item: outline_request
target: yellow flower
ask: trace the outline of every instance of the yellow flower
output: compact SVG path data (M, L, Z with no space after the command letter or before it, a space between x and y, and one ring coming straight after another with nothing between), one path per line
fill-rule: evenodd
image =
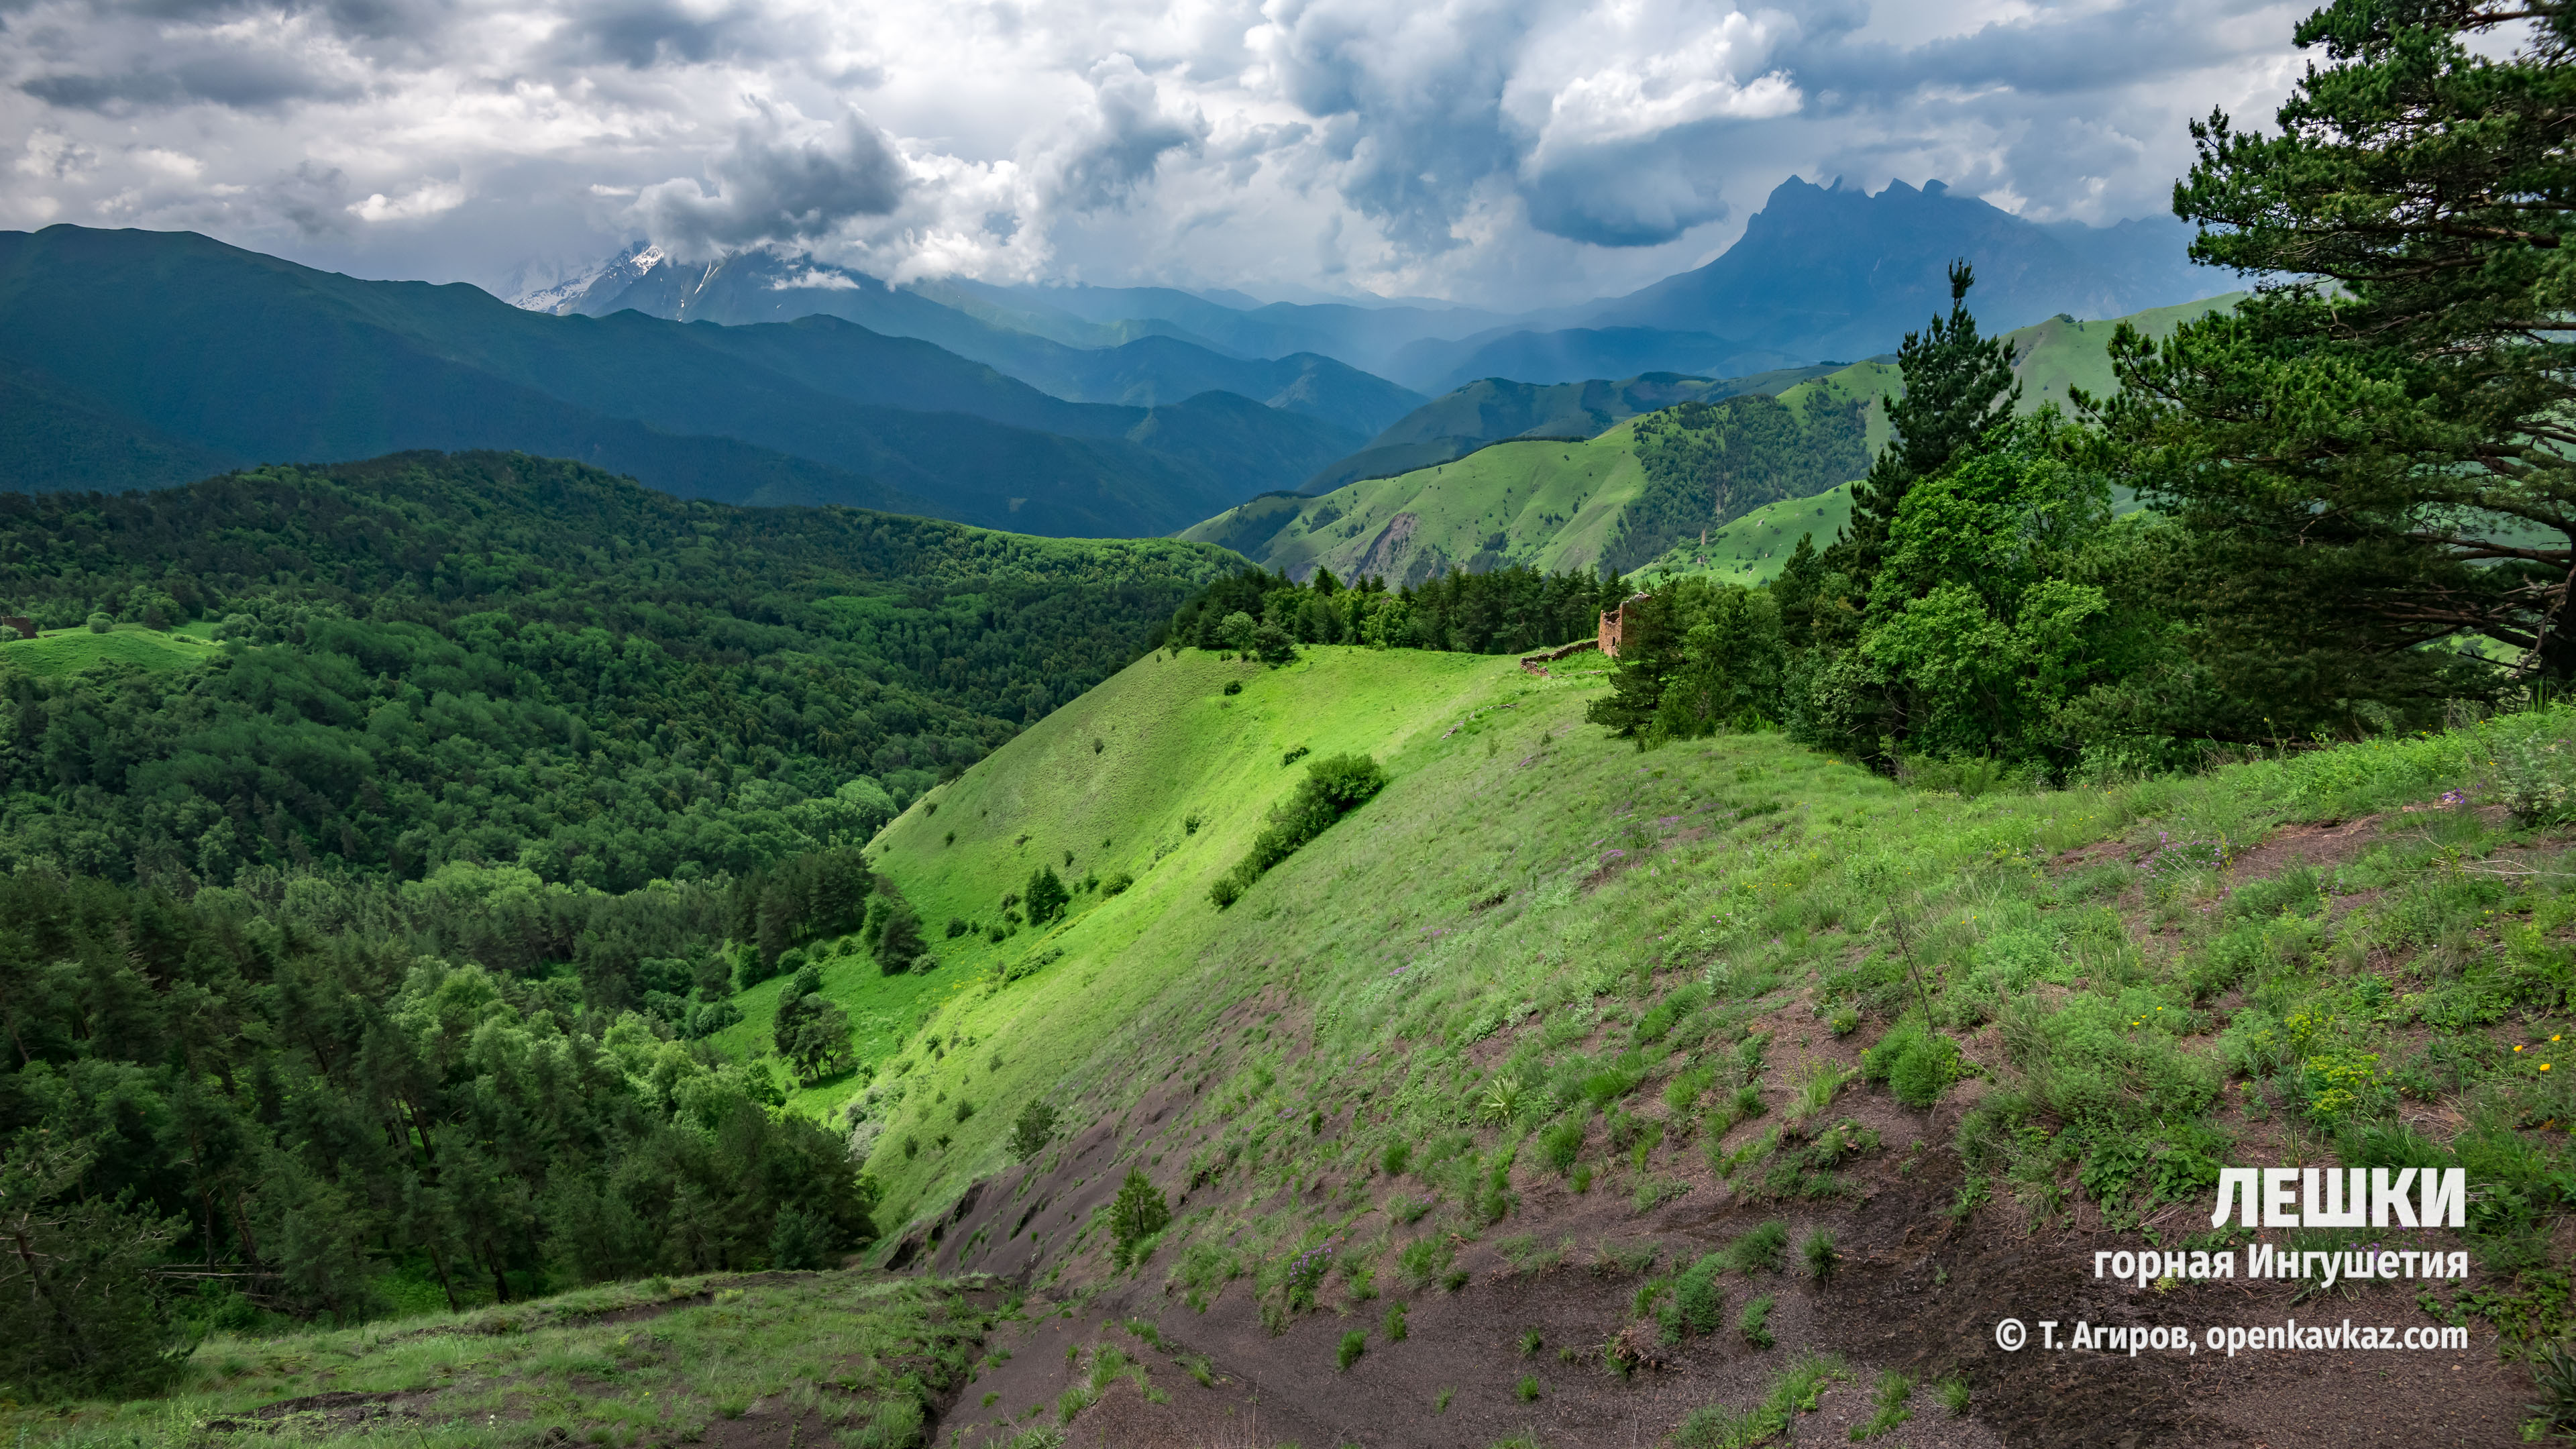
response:
M2550 1070L2550 1064L2545 1062L2540 1064L2539 1070L2544 1071Z
M2516 1052L2522 1052L2525 1048L2521 1045L2517 1045L2512 1049Z

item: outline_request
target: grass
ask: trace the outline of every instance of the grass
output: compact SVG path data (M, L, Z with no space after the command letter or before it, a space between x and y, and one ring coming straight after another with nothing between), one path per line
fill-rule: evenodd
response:
M1834 1382L1848 1380L1851 1374L1836 1357L1812 1354L1801 1356L1777 1378L1761 1402L1741 1410L1711 1405L1689 1414L1674 1432L1671 1442L1678 1449L1745 1449L1788 1436L1796 1414L1816 1411L1822 1392Z
M2540 827L2453 809L2426 812L2286 895L2237 897L2209 862L2289 821L2357 818L2458 790L2493 799L2514 732L2576 734L2576 716L2518 716L2471 733L2392 739L2233 764L2203 775L2057 790L1929 794L1762 733L1638 751L1581 724L1599 676L1530 677L1508 660L1317 647L1285 671L1223 662L1201 652L1145 660L1004 748L888 828L876 853L927 919L984 918L1038 859L1076 850L1075 874L1132 868L1137 885L1111 900L1078 893L1071 919L1044 935L944 943L920 1028L881 1059L868 1112L887 1127L870 1162L890 1239L946 1210L973 1179L1011 1166L1001 1139L1024 1101L1042 1094L1075 1121L1113 1120L1167 1080L1184 1105L1163 1127L1205 1142L1148 1169L1159 1185L1271 1205L1176 1224L1172 1246L1217 1233L1261 1292L1262 1270L1345 1228L1383 1229L1410 1292L1457 1272L1412 1243L1511 1227L1525 1192L1604 1153L1628 1193L1627 1155L1658 1126L1708 1141L1770 1102L1782 1127L1723 1155L1740 1187L1787 1196L1827 1196L1882 1151L1872 1134L1829 1124L1843 1092L1896 1093L1908 1057L1990 1085L1955 1139L1975 1186L1961 1210L2044 1219L2084 1200L2125 1215L2200 1196L2252 1111L2291 1115L2306 1136L2339 1142L2420 1099L2473 1123L2461 1145L2530 1208L2491 1229L2533 1332L2566 1319L2535 1278L2567 1143L2539 1125L2576 1119L2568 1073L2477 1042L2507 1024L2529 1044L2571 1027L2557 940L2576 918L2565 878L2512 852L2558 851ZM1292 745L1375 755L1392 777L1386 791L1281 864L1222 915L1203 896L1295 773L1276 762ZM1919 1033L1875 1084L1767 1040L1858 1011L1854 1047ZM945 1153L895 1151L961 1096L981 1107ZM2221 975L2245 1004L2222 1030L2199 984ZM1041 945L1064 955L1018 981L1000 971ZM1401 1165L1403 1212L1365 1188ZM1990 1022L1997 1045L1971 1060L1959 1045ZM1562 1124L1599 1115L1603 1136L1578 1138ZM852 967L853 997L892 989ZM1318 1110L1348 1129L1307 1131Z
M390 1426L403 1444L438 1449L585 1441L692 1440L759 1403L802 1422L809 1443L840 1431L853 1442L908 1443L923 1425L922 1396L963 1382L993 1316L968 1304L956 1282L823 1272L745 1287L720 1277L660 1280L587 1290L547 1299L346 1329L300 1331L268 1338L213 1337L201 1344L165 1393L152 1399L34 1411L0 1403L0 1441L72 1449L107 1449L138 1444L353 1446L382 1443ZM394 1422L359 1423L318 1408L250 1419L252 1410L325 1393L396 1393ZM663 1309L637 1321L600 1322L601 1314Z
M1911 1377L1892 1369L1882 1373L1874 1392L1876 1411L1871 1419L1850 1429L1850 1439L1855 1442L1863 1442L1883 1436L1912 1418L1912 1412L1908 1406L1916 1385Z
M170 631L155 631L136 624L121 624L105 634L93 634L84 627L41 632L35 640L13 637L0 644L0 669L15 668L40 677L66 676L102 664L123 664L153 671L192 667L219 656L222 648L204 635L205 625L186 626Z

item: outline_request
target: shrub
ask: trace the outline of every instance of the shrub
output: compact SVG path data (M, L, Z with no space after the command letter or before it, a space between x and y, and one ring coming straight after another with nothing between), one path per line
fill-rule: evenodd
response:
M1355 1329L1343 1334L1337 1352L1337 1365L1340 1370L1346 1371L1364 1354L1366 1347L1366 1330Z
M955 1103L954 1112L956 1121L961 1124L969 1120L975 1113L976 1109L970 1100L962 1097Z
M872 943L874 954L882 974L901 974L909 969L926 948L918 917L907 904L895 900L885 912L876 929Z
M1373 758L1356 753L1321 758L1309 765L1306 779L1286 798L1271 808L1268 824L1256 836L1250 852L1211 889L1211 897L1221 909L1230 906L1256 878L1382 790L1388 777Z
M1407 1305L1399 1302L1390 1306L1385 1315L1382 1330L1385 1337L1390 1343L1404 1341L1408 1336Z
M1104 898L1119 895L1134 885L1134 877L1128 872L1121 870L1113 872L1102 881L1101 892Z
M1664 1316L1665 1337L1676 1341L1685 1334L1705 1334L1715 1332L1721 1324L1724 1304L1723 1295L1716 1282L1726 1263L1721 1254L1709 1254L1701 1257L1675 1278Z
M1398 1141L1389 1144L1382 1152L1380 1162L1381 1169L1389 1177L1403 1176L1410 1167L1411 1147L1407 1142Z
M1863 1055L1863 1073L1869 1080L1887 1082L1899 1100L1918 1109L1932 1106L1959 1075L1959 1052L1954 1041L1931 1030L1917 1018L1909 1018L1891 1030Z
M1300 745L1283 753L1282 762L1283 767L1290 766L1311 753L1310 746Z
M1237 695L1242 692L1242 685L1240 681L1228 681L1225 685L1222 692L1227 696Z
M87 619L87 629L94 634L104 634L112 631L113 625L113 617L103 612L92 612Z
M1250 868L1250 861L1239 863L1218 877L1211 885L1209 895L1211 902L1221 910L1226 909L1238 901L1258 874Z
M1252 648L1266 664L1276 667L1295 662L1298 657L1294 637L1278 624L1264 622L1256 627L1251 642Z
M2499 735L2489 742L2494 757L2496 795L2517 821L2527 824L2547 824L2566 818L2576 810L2576 749L2566 739L2540 735ZM92 630L100 628L93 615Z
M949 940L968 934L972 929L971 923L962 918L953 916L946 923L945 935Z
M1918 1109L1932 1106L1958 1076L1959 1056L1956 1044L1947 1036L1927 1033L1923 1039L1898 1058L1890 1073L1890 1087L1901 1102Z

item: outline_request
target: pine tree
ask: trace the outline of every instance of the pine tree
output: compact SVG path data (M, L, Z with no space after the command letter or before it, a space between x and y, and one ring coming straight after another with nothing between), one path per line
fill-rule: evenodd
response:
M1961 452L1975 448L1992 430L2012 416L2021 392L2013 373L2013 348L2008 338L1983 338L1964 300L1973 283L1972 267L1962 259L1949 266L1952 304L1948 317L1933 317L1926 332L1906 334L1898 353L1903 392L1885 405L1895 436L1874 462L1866 479L1854 484L1851 523L1828 557L1828 565L1849 572L1863 593L1884 556L1887 537L1905 495L1917 481L1939 471Z
M2298 25L2295 42L2324 52L2277 114L2279 135L2238 132L2223 113L2193 126L2200 159L2175 193L2176 214L2203 224L2194 259L2266 278L2240 307L2184 326L2160 346L2124 328L2112 345L2122 394L2078 401L2103 422L2142 495L2193 531L2223 674L2263 675L2274 697L2303 693L2321 722L2361 693L2433 701L2462 687L2462 661L2418 646L2457 633L2481 634L2515 648L2551 677L2576 672L2568 589L2576 563L2575 338L2565 331L2576 267L2566 242L2576 201L2576 10L2563 0L2487 9L2457 0L2337 0ZM2469 43L2511 26L2521 44L2501 59L2494 38Z
M1070 899L1069 892L1052 866L1041 865L1032 875L1025 889L1025 906L1031 925L1038 925L1052 921L1063 912Z

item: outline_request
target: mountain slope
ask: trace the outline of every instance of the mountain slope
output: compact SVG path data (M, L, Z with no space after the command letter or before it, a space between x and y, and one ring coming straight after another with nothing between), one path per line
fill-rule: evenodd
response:
M829 501L931 513L1055 534L1131 535L1167 532L1247 494L1298 481L1359 440L1299 417L1180 406L1163 411L1071 404L929 345L826 320L756 330L680 324L638 315L550 317L510 307L471 287L368 282L306 269L191 235L55 229L0 235L0 357L41 373L65 406L47 426L70 458L98 415L121 417L225 460L357 458L410 447L507 446L612 465L674 492L735 500ZM17 479L40 480L71 468L29 455ZM1246 462L1211 467L1208 458L1250 441ZM128 483L178 482L167 469Z
M611 271L599 286L561 305L564 311L602 317L627 308L660 318L742 325L832 316L890 336L922 339L1068 401L1151 407L1215 390L1230 391L1367 436L1424 400L1416 393L1313 352L1290 347L1254 355L1231 355L1158 319L1089 321L1023 302L1013 293L952 283L895 288L859 272L747 251L712 264L684 264L661 257L635 275Z
M1489 377L1463 386L1407 414L1356 452L1308 480L1300 492L1319 493L1360 478L1388 476L1451 461L1489 444L1516 437L1589 439L1620 420L1687 400L1711 401L1744 393L1775 393L1833 369L1814 366L1719 379L1653 372L1617 382L1594 380L1545 385Z
M1797 541L1771 537L1794 516L1829 541L1847 514L1848 497L1827 492L1861 474L1890 436L1882 402L1902 385L1893 360L1872 359L1832 371L1790 370L1769 375L1774 382L1806 376L1776 394L1802 420L1850 414L1858 423L1851 437L1835 431L1828 451L1800 460L1786 434L1760 445L1764 461L1738 465L1791 471L1786 498L1816 497L1814 509L1770 508L1761 523L1738 525L1739 517L1784 495L1741 494L1721 507L1713 494L1696 505L1650 490L1634 420L1579 443L1504 442L1431 466L1309 495L1259 497L1185 531L1181 536L1222 545L1301 579L1320 565L1342 577L1382 572L1390 582L1416 582L1441 569L1513 562L1547 569L1651 566L1678 573L1714 570L1744 582L1770 575ZM2065 401L2070 386L2101 392L2111 387L2107 341L2121 320L2157 337L2189 318L2234 303L2231 294L2103 322L2058 318L2012 332L2025 410ZM1521 406L1574 407L1587 394L1486 382L1420 412L1425 432L1494 409L1497 425L1519 420ZM1628 393L1632 402L1651 403L1668 383ZM1401 458L1405 444L1373 444L1368 453Z
M2212 292L2223 275L2190 266L2184 254L2189 229L2171 218L2124 223L2120 228L2071 230L2041 227L1931 181L1919 190L1897 181L1875 196L1791 178L1776 188L1733 246L1716 261L1596 308L1591 324L1697 329L1808 358L1885 352L1947 304L1946 266L1961 257L1977 269L1975 306L1993 330L2017 328L2057 313L2110 318Z
M2265 955L2275 902L2322 930L2337 910L2423 910L2418 894L2378 906L2377 875L2338 879L2312 822L2359 822L2367 861L2434 860L2443 847L2397 813L2473 776L2467 739L2392 741L2139 787L1956 799L1910 791L1762 732L1643 754L1581 722L1599 672L1536 679L1505 661L1320 647L1280 672L1194 653L1145 659L910 810L872 842L882 870L927 918L991 925L1041 862L1080 879L1066 921L943 943L936 1001L839 955L826 985L855 1020L895 1015L863 1069L797 1100L851 1130L883 1188L884 1263L1042 1284L979 1382L1013 1423L1063 1389L1066 1360L1116 1341L1161 1378L1170 1355L1259 1389L1265 1431L1333 1444L1397 1423L1404 1443L1477 1449L1513 1432L1535 1389L1562 1443L1661 1439L1695 1406L1756 1404L1798 1353L1849 1355L1800 1438L1849 1442L1869 1418L1877 1369L1973 1373L1964 1415L1915 1414L1946 1444L2089 1443L2108 1393L2153 1437L2193 1422L2280 1423L2277 1380L2197 1378L2183 1359L1992 1353L1990 1324L2153 1210L2205 1213L2215 1164L2263 1150L2283 1105L2238 1103L2242 1043L2275 1009L2214 1003L2194 974L2231 961L2324 1010L2371 972ZM1206 892L1301 773L1276 761L1295 746L1374 755L1392 783L1218 911ZM2157 856L2159 830L2264 844L2196 885L2223 924L2179 947L2111 905L2173 873ZM1898 908L1921 919L1951 1071L1890 1083L1915 996L1883 920ZM1125 1396L1072 1412L1117 1443L1153 1422L1175 1443L1217 1442L1232 1405L1171 1376L1168 1419ZM2306 1283L2176 1278L2159 1314L2295 1316ZM2510 1410L2512 1383L2453 1370L2476 1352L2391 1368L2462 1392L2427 1437L2482 1440L2476 1419ZM1606 1355L1696 1261L1726 1312L1661 1316L1670 1341L1648 1367ZM1103 1219L1131 1169L1172 1208L1129 1268ZM2041 1150L2062 1209L2043 1226L1990 1175ZM2428 1323L2411 1284L2364 1285L2372 1314ZM2127 1322L2143 1288L2089 1287L2081 1312ZM1778 1353L1733 1327L1754 1297L1770 1306ZM1809 1272L1787 1251L1821 1230L1842 1255ZM1013 1144L1031 1104L1053 1113L1053 1132ZM2517 838L2461 815L2481 854ZM1448 1414L1424 1413L1425 1385L1458 1387ZM2096 1170L2133 1157L2169 1174Z

